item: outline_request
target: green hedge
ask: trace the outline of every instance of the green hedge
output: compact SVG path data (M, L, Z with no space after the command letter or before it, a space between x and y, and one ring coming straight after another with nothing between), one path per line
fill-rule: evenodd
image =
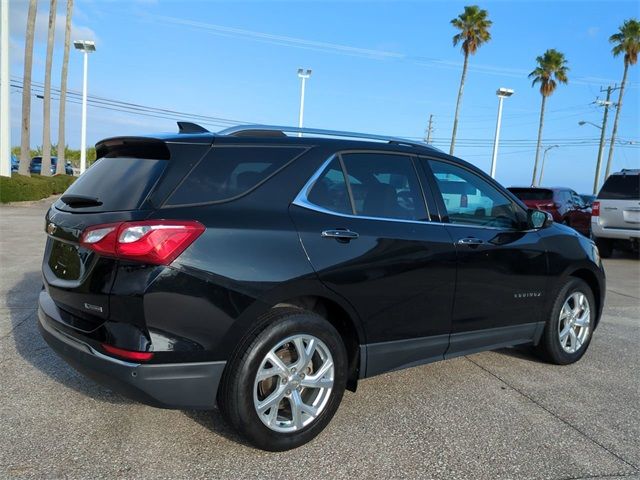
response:
M7 177L0 177L0 203L20 201L38 200L46 198L52 195L63 193L74 181L76 177L65 175L57 175L49 177L38 175L24 176L14 173L11 178Z

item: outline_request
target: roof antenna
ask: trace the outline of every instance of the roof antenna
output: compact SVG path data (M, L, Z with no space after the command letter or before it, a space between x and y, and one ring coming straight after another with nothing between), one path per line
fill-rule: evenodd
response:
M191 122L178 121L179 134L196 133L210 133L208 130L201 126Z

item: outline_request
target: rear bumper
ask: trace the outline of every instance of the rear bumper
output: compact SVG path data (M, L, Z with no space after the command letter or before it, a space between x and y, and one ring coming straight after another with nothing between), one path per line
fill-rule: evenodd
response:
M596 221L591 221L591 228L593 236L597 238L609 238L614 239L625 240L640 239L640 229L611 228L603 227L600 223Z
M164 364L142 364L127 362L107 356L96 350L87 343L64 332L56 327L55 312L46 312L43 308L42 295L48 295L43 291L39 302L38 317L39 328L43 337L53 350L78 371L98 382L128 397L146 404L162 408L193 409L211 409L215 406L218 387L226 362L207 362Z

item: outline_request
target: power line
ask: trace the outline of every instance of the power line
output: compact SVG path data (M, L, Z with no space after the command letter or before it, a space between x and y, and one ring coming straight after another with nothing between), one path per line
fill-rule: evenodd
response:
M88 96L89 105L96 108L123 113L174 121L187 118L201 123L205 125L223 128L230 126L257 122L247 121L214 116L210 116L154 107L97 96ZM549 138L544 141L560 144L565 147L572 146L595 146L599 145L597 137L577 138L566 137L562 138ZM491 147L493 140L485 138L463 138L456 141L462 147ZM536 139L508 139L500 141L503 147L530 147L536 145ZM66 101L73 104L80 104L81 92L70 90ZM429 140L434 144L445 146L449 143L450 139L445 137L433 137ZM43 85L37 82L31 82L34 94L42 99ZM11 82L11 86L18 89L22 89L22 81L18 78L13 78ZM629 143L619 145L623 147L640 148L639 140L634 140ZM53 98L59 99L60 89L52 86L52 92L57 96ZM422 137L405 136L405 138L423 141Z
M147 106L135 103L95 96L88 96L88 102L92 107L102 108L147 116L172 120L184 118L188 118L212 125L223 127L249 123L256 123L244 120L232 119L221 117L197 114L173 110ZM81 92L71 90L67 92L69 100L81 99ZM15 88L22 89L23 85L22 81L16 77L11 80L11 86ZM35 92L42 94L43 90L43 85L37 82L32 82L32 87ZM55 95L55 99L59 98L60 89L52 86L52 91Z

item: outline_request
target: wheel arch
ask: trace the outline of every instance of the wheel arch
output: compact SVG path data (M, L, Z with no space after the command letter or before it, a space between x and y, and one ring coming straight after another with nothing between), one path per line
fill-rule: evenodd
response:
M316 313L334 326L343 339L349 360L349 369L347 387L350 391L355 391L360 373L365 367L361 352L361 345L365 344L364 331L355 311L348 305L328 296L312 294L296 296L276 303L272 308L289 307L298 308Z
M568 277L578 278L584 281L590 288L595 298L598 315L596 317L596 327L597 327L602 313L604 298L604 294L603 289L597 276L594 272L586 268L580 268L569 273Z

